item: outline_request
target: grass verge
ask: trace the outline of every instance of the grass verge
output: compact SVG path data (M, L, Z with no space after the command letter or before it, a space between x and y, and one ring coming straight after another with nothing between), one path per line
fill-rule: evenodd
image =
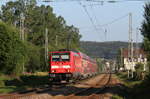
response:
M0 75L0 91L1 95L3 93L9 93L13 92L22 91L26 90L30 88L37 88L43 85L49 84L48 75L39 75L39 72L38 74L28 75L22 75L18 77L13 77L4 75Z
M145 78L147 79L143 80L145 81L132 79L127 78L127 73L125 72L120 72L122 73L118 73L117 75L120 80L124 82L124 84L128 87L127 90L128 91L130 95L129 99L149 99L150 97L149 91L150 89L150 82L149 84L150 80L150 77L149 76Z

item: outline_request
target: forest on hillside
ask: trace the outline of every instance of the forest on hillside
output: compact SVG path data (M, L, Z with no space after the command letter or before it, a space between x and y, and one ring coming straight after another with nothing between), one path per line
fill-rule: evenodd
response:
M82 41L80 42L80 46L85 52L85 53L92 57L96 57L108 59L115 59L117 56L118 52L120 48L128 48L128 42L115 41L105 42L98 42L86 41ZM141 43L138 44L140 48L141 44ZM135 42L134 44L134 48L136 46Z

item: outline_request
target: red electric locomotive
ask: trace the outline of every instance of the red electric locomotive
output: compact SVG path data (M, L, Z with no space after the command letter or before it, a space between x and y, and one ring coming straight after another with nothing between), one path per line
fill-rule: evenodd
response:
M49 53L50 55L49 68L50 66L49 71L49 75L51 80L54 81L59 81L63 80L68 81L74 79L80 79L85 78L89 76L95 75L97 73L98 69L97 65L95 60L92 59L86 55L80 52L74 51L54 51Z

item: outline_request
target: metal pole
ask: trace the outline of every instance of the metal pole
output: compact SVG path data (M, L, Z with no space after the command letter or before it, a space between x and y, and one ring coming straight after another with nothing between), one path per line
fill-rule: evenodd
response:
M138 60L138 32L139 28L136 28L136 56Z
M48 54L48 29L46 27L45 32L45 60L47 66Z
M130 67L132 78L133 76L133 45L132 32L132 13L129 13L129 38L128 45L129 43L128 48L128 57L129 61L127 62L131 63L129 65L129 69ZM130 72L128 69L128 78L130 75L129 76Z
M57 40L58 36L56 34L56 47L58 44Z
M71 36L71 32L68 33L67 44L67 50L70 50L71 46L71 41L72 37Z
M129 27L130 25L129 29L130 33L129 31L130 35L130 42L131 46L130 44L131 49L130 47L131 59L131 75L133 79L133 73L134 69L133 62L134 61L133 56L133 49L134 51L133 46L133 42L132 29L132 13L130 13L129 16Z
M23 13L21 13L20 16L20 38L24 43L25 37L24 28L24 24L25 18ZM22 72L25 72L24 63L24 55L23 57L22 70Z
M131 31L130 26L131 28L130 24L131 26L130 21L131 23L130 19L131 13L129 13L129 31L128 29L129 34L128 47L128 58L132 57L129 55L131 55L130 51L131 45L131 33L130 29Z

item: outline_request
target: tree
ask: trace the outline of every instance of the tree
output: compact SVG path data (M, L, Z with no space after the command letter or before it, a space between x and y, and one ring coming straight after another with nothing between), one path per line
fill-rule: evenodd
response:
M26 48L25 44L21 41L19 39L19 34L17 30L18 29L13 28L13 27L6 24L2 22L0 22L0 45L1 43L0 48L0 71L6 74L14 74L16 75L21 73L23 69L22 64L24 60L23 57L26 57L25 52L26 52Z
M145 4L144 9L144 19L142 25L141 32L144 38L143 43L143 47L147 54L148 64L150 61L150 3L146 3L148 4Z
M135 66L135 68L137 79L141 79L140 80L142 79L143 81L144 77L144 64L140 63L137 63Z
M145 4L144 9L145 10L144 15L144 20L142 24L141 32L144 37L144 39L143 46L145 50L147 53L148 54L150 54L150 3L146 3L148 4ZM150 60L148 57L149 61L150 61Z
M150 3L146 3L148 4L145 4L144 8L145 12L144 13L144 20L142 24L142 30L141 28L142 35L145 36L143 37L148 39L146 40L150 40Z
M67 42L67 40L66 40L70 35L67 34L71 34L71 44L70 44L72 49L79 49L79 42L81 37L79 34L79 30L73 26L68 26L64 18L60 16L57 17L53 12L53 10L51 6L40 5L37 5L36 0L17 0L15 1L11 1L2 6L1 10L0 11L0 19L4 22L8 24L14 25L18 30L20 29L21 21L21 15L24 15L25 19L24 21L25 35L25 39L26 43L28 46L27 56L27 60L25 64L25 70L31 72L40 71L46 70L47 66L43 63L44 57L43 50L44 52L45 36L45 30L47 27L48 31L48 38L49 46L48 44L49 51L57 50L58 49L62 49L66 48ZM32 69L29 68L33 67L32 68ZM57 45L56 43L57 41Z
M49 29L48 30L48 36L50 44L51 45L56 48L55 42L56 38L56 34L57 35L59 44L59 46L63 45L63 47L66 47L66 41L63 39L66 39L68 37L68 33L70 33L72 37L72 42L73 48L78 49L77 47L79 47L79 41L81 37L79 34L79 30L73 26L70 26L66 25L66 23L63 17L60 16L56 17L56 16L53 12L53 11L52 7L43 5L39 6L37 5L36 0L19 0L17 1L12 2L12 1L7 3L7 4L2 6L1 16L1 20L7 23L12 24L19 28L20 24L20 17L21 13L23 13L25 17L25 32L27 35L27 40L35 45L39 46L43 46L45 38L44 32L45 34L45 28Z

